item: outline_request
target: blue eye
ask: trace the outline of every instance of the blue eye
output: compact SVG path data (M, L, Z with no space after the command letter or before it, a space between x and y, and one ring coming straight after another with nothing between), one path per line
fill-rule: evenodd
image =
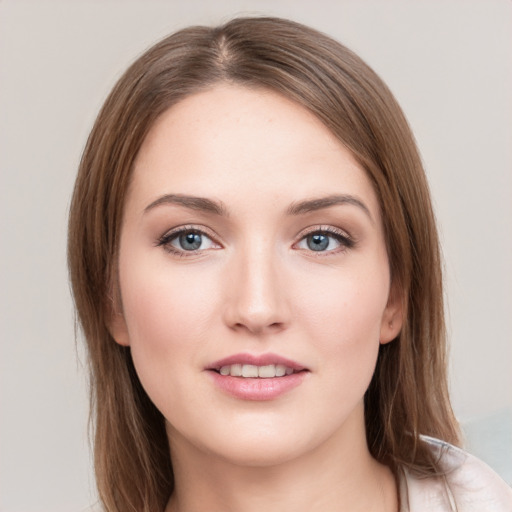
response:
M306 236L306 240L308 248L314 251L322 251L326 250L329 246L330 241L330 237L324 234L315 234Z
M200 230L187 228L187 229L176 230L166 234L158 241L157 245L162 246L171 253L182 254L189 252L195 252L218 247L211 238L201 231Z
M348 248L353 247L354 243L347 235L329 230L319 230L317 231L311 232L302 238L297 245L298 248L316 252L330 252L342 248Z
M171 242L171 245L175 246L175 243L172 242L177 242L181 249L188 251L198 250L201 246L203 242L203 238L202 234L195 232L186 232L180 234Z

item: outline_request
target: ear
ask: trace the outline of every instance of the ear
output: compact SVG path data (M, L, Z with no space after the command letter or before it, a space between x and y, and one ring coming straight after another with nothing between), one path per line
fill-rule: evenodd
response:
M108 330L113 338L119 345L126 346L130 346L130 340L127 326L122 309L119 304L121 300L112 298L108 314Z
M404 305L403 294L400 288L395 285L391 285L388 301L382 318L380 334L380 343L385 344L390 342L396 338L400 332L403 324Z
M118 314L112 316L109 323L108 328L112 337L119 345L126 346L130 346L130 342L127 328L126 323L122 314L118 313Z

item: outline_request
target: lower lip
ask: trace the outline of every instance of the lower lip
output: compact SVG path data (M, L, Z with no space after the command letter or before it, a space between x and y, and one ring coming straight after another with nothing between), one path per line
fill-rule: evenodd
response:
M300 385L303 381L306 375L306 371L297 372L287 376L271 378L246 378L240 377L224 376L214 371L209 371L216 386L228 394L242 400L265 401L276 399Z

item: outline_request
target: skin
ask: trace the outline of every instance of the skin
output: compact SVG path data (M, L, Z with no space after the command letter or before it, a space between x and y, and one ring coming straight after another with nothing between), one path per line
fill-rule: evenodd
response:
M273 92L222 84L192 96L165 112L152 128L139 153L125 207L119 258L120 303L110 325L116 342L130 346L138 375L147 393L165 417L177 486L166 511L231 511L397 510L396 486L390 470L370 457L365 438L363 398L373 373L380 344L393 341L402 326L400 303L392 289L378 199L365 173L345 147L306 109ZM308 370L301 384L278 398L265 401L243 400L229 395L215 385L207 368L213 361L242 352L257 355L271 352L298 362ZM289 209L302 201L327 197L342 193L355 201L292 215ZM165 194L206 198L222 205L224 215L162 200ZM172 230L182 227L204 231L199 250L186 251ZM326 250L312 251L306 236L331 229Z

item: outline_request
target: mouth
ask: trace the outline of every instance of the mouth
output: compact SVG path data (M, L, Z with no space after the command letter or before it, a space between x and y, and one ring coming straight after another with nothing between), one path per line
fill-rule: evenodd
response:
M238 354L218 361L206 368L212 376L214 382L220 389L237 398L245 400L254 400L258 401L275 399L300 385L310 370L297 362L272 354L267 354L256 356L248 354Z
M306 371L304 370L295 370L292 368L282 364L272 364L260 366L249 364L244 364L237 363L230 365L224 365L219 368L212 369L223 376L228 376L246 378L272 378L289 376L300 371Z
M309 371L306 367L290 359L285 358L276 354L267 353L259 355L245 354L237 354L227 357L215 362L205 369L217 372L223 376L227 376L247 378L268 378L285 377L300 372Z

